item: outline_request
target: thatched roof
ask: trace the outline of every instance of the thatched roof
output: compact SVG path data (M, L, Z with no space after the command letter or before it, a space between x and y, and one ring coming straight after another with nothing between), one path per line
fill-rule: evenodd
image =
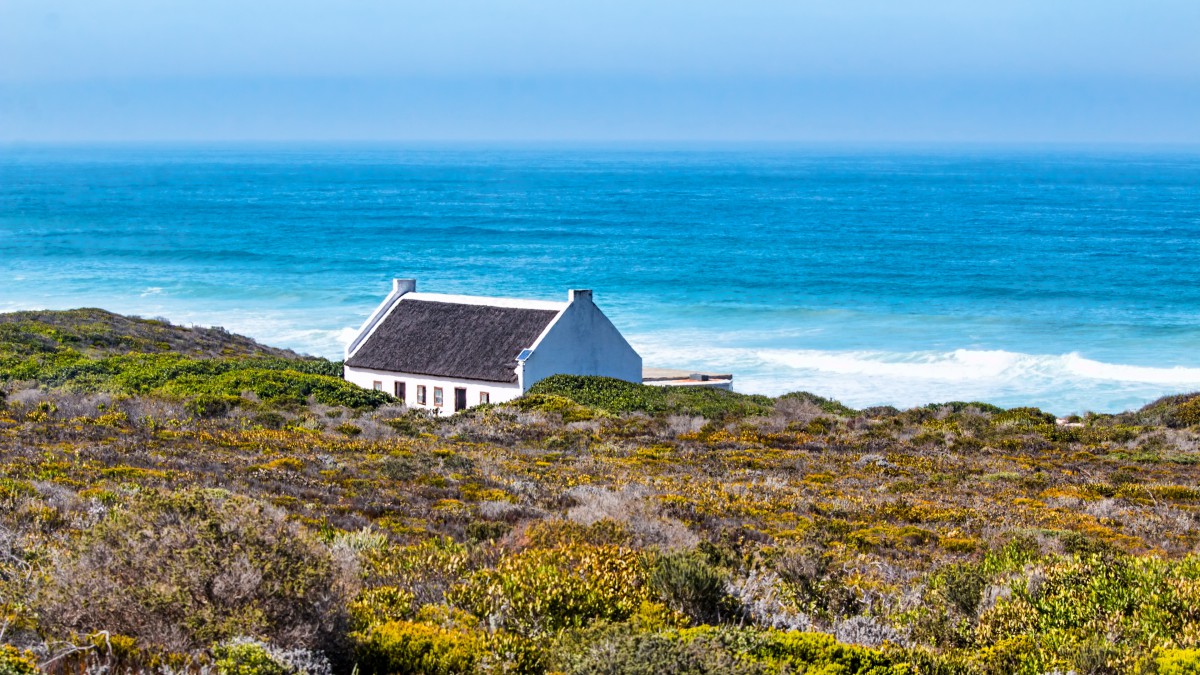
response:
M347 366L410 374L500 382L518 382L515 370L517 355L524 349L528 349L559 312L552 310L406 299L402 299L370 336L346 362Z

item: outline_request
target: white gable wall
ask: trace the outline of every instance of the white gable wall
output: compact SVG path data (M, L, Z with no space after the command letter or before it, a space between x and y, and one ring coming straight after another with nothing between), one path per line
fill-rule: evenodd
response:
M518 370L522 391L528 391L536 382L556 374L607 376L640 383L642 378L642 359L625 340L617 329L592 301L591 291L571 291L571 303L548 328L533 347L532 353Z

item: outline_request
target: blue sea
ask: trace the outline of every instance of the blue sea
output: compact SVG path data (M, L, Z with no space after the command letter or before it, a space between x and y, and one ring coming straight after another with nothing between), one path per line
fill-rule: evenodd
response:
M805 389L858 406L978 399L1005 406L1035 405L1060 414L1131 409L1166 394L1200 389L1200 152L1132 149L979 148L403 146L355 145L6 146L0 149L0 310L91 306L186 324L217 325L302 352L340 359L342 344L389 289L392 277L415 277L424 291L564 299L568 288L588 288L649 365L733 372L738 391L773 394Z

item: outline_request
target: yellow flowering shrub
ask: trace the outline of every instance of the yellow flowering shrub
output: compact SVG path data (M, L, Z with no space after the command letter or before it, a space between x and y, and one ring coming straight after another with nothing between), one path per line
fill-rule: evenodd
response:
M483 620L522 635L534 635L584 625L595 619L624 620L635 612L646 597L642 582L643 574L641 556L634 550L622 547L578 545L569 549L533 549L504 558L495 568L478 571L447 593L449 601L472 612Z

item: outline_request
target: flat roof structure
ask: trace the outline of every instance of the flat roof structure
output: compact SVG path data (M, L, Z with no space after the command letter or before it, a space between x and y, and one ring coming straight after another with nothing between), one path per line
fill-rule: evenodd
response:
M647 385L660 386L690 386L707 387L732 390L733 375L729 373L700 372L676 369L645 367L643 371L642 382Z

